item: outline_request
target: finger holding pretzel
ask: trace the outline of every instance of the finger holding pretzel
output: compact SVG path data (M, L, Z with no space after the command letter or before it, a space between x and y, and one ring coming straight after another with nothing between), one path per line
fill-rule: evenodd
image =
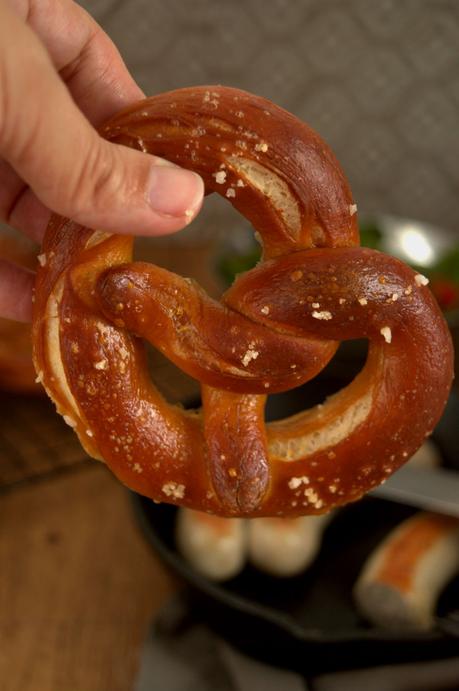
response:
M144 95L129 73L112 41L91 16L73 0L3 0L0 7L0 219L36 241L41 241L52 210L86 225L116 232L129 232L138 235L158 235L176 231L186 226L198 212L202 202L203 186L200 177L156 157L108 142L95 129L110 116ZM0 247L0 317L26 322L31 321L33 276L18 263L5 256Z

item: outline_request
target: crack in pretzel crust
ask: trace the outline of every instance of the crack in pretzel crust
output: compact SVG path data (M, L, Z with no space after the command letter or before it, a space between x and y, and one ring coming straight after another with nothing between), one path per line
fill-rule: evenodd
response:
M82 227L65 218L53 217L47 229L37 278L33 328L34 362L47 391L91 455L102 459L125 484L150 498L226 516L292 516L323 513L360 497L404 463L431 432L446 404L452 377L452 346L447 326L429 290L410 268L391 257L359 247L355 205L340 166L324 142L306 125L265 99L222 86L185 89L147 99L119 113L100 129L106 139L160 156L202 175L207 191L221 194L252 223L262 242L264 256L257 267L239 277L219 302L210 299L195 283L151 264L132 261L132 239ZM265 425L264 411L267 394L291 389L314 378L330 360L341 340L368 338L370 346L366 365L353 382L319 406L283 420ZM179 367L202 383L202 409L193 412L168 404L150 380L141 338L149 341Z

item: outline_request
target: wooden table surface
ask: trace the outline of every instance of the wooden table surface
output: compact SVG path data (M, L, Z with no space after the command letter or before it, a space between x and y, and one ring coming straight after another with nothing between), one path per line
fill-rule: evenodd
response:
M128 691L132 688L138 668L142 643L154 614L177 587L144 541L134 521L127 492L100 463L93 461L60 474L12 490L0 496L0 691Z

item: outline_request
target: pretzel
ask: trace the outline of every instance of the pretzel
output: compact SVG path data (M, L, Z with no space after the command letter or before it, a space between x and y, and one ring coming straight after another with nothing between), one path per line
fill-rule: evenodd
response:
M156 96L128 108L110 120L100 131L109 140L160 156L202 175L208 193L219 192L254 225L263 246L263 259L256 268L240 276L219 302L212 300L194 283L152 264L132 263L132 238L86 229L67 219L53 217L46 232L37 280L33 334L35 365L47 391L90 455L104 460L121 481L138 492L154 499L227 516L315 515L359 498L404 463L433 429L446 403L452 377L452 349L449 331L424 278L394 258L358 246L357 210L342 171L328 147L307 125L266 100L231 88L197 87ZM369 355L364 369L349 386L315 408L265 426L264 409L267 394L284 391L309 381L329 362L341 340L369 338ZM191 411L167 404L150 380L139 337L147 339L177 365L202 383L202 410Z

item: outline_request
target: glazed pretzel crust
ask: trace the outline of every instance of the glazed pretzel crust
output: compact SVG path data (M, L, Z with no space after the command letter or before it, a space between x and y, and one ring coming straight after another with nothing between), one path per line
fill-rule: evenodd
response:
M226 516L298 515L324 512L360 497L404 463L430 434L446 403L453 373L451 340L447 326L422 277L395 259L359 246L355 209L348 185L331 151L310 128L268 101L237 90L220 87L198 87L153 97L122 111L102 128L103 135L112 141L153 153L201 174L208 192L221 193L255 226L263 245L263 261L254 269L239 277L219 302L212 300L194 283L151 264L132 263L132 239L83 228L67 219L52 218L43 245L44 264L37 277L33 334L36 367L46 389L91 456L104 460L118 477L131 488L158 501L166 501ZM286 390L310 380L329 362L341 340L369 338L368 362L354 381L323 404L288 419L264 425L266 394ZM202 385L202 410L189 411L167 404L150 380L139 336L148 340Z

